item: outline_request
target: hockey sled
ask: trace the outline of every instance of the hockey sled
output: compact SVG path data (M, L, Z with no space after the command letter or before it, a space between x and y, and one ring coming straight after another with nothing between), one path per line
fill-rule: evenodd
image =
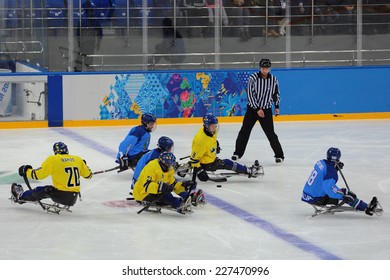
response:
M261 167L260 165L258 175L249 177L248 174L241 173L237 173L232 171L221 169L222 170L212 171L207 171L208 176L210 181L215 182L226 182L228 178L233 177L238 177L236 176L243 177L256 178L260 178L265 175L264 174L264 170L262 166ZM175 173L179 176L183 178L189 175L192 179L193 173L193 168L188 165L189 164L182 164L176 169Z
M46 212L51 213L60 214L61 211L69 212L71 213L72 212L70 209L71 206L68 206L57 203L47 203L40 201L40 203L37 201L31 201L19 200L15 203L23 204L25 203L37 205L41 204ZM10 200L14 202L14 200L11 196Z
M311 205L314 209L314 214L312 214L312 218L321 215L330 214L334 214L340 212L361 212L350 206L342 205L329 205L321 206ZM374 212L377 216L381 216L383 213L383 209L379 202L378 203L377 207Z
M158 205L157 203L153 202L147 202L143 201L139 203L144 207L139 211L137 213L139 214L144 211L158 213L162 213L162 210L166 210L173 211L179 214L186 215L192 214L193 213L191 205L192 205L191 198L189 197L186 202L186 203L177 209L173 207L168 205L166 206Z
M192 210L193 209L187 209L181 212L176 212L178 211L174 208L170 206L162 206L152 205L146 210L144 211L150 212L159 213L161 214L163 210L167 210L175 212L179 214L186 215L188 215L194 213Z

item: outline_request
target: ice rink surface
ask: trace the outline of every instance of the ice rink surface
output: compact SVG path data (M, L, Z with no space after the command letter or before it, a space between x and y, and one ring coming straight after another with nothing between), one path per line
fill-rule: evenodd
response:
M114 160L118 146L131 127L92 127L0 130L0 148L1 152L0 171L0 248L2 260L125 260L321 260L325 259L342 260L390 260L390 187L390 120L359 120L352 121L290 122L275 122L275 128L285 152L286 161L278 166L274 161L272 150L259 125L254 127L245 155L239 162L251 165L257 158L264 167L265 176L257 179L242 177L231 178L218 189L214 182L199 183L198 187L204 190L208 204L202 208L193 208L195 214L183 216L167 210L160 214L145 212L137 214L140 207L132 201L127 201L132 171L119 173L115 171L94 176L91 180L82 180L82 201L78 201L72 209L73 213L49 214L36 205L17 205L8 200L11 182L25 183L17 173L19 165L30 164L36 169L47 156L51 154L53 142L61 141L67 144L70 152L84 158L93 171L115 167ZM303 186L317 160L324 158L327 150L331 146L338 147L342 153L341 159L345 164L343 172L350 188L362 199L369 202L373 196L377 196L384 210L384 215L370 217L363 213L340 213L311 218L314 209L300 200ZM189 155L192 139L201 125L159 125L152 135L150 149L155 148L159 137L165 135L175 140L175 155L179 158ZM222 148L219 158L230 158L234 149L235 140L241 124L229 124L221 123L218 138ZM52 183L49 178L40 183L31 180L32 187ZM339 186L345 186L340 176Z

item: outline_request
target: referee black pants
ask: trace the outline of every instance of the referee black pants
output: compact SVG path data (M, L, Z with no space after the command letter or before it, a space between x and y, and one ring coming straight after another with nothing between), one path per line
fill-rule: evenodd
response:
M235 150L234 154L239 156L240 158L244 155L249 138L252 130L256 122L258 120L274 152L275 158L280 158L284 159L284 154L281 145L277 136L274 131L274 126L273 119L272 108L264 109L265 117L263 118L259 117L256 111L248 106L246 113L244 117L243 123L236 140Z

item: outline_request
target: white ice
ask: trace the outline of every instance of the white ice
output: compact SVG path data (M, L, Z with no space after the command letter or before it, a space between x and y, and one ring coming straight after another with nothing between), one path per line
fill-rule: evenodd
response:
M82 180L82 201L78 201L72 209L73 213L49 214L36 205L18 205L8 200L12 181L25 184L17 172L20 165L29 164L36 168L52 151L52 144L57 141L65 141L71 153L79 155L85 159L93 171L115 167L114 158L119 144L131 127L96 127L0 130L0 148L1 152L0 171L0 259L7 260L57 259L94 260L106 259L149 260L195 259L214 260L318 260L322 259L371 260L386 260L390 259L390 188L390 120L359 120L350 121L276 122L275 128L285 152L286 161L278 166L274 161L272 150L259 125L254 128L245 154L240 162L251 165L256 158L264 166L265 176L259 179L241 177L231 178L219 188L213 182L199 183L198 187L205 191L208 204L202 208L193 208L195 214L183 216L171 211L165 211L161 214L146 212L136 214L140 207L133 202L124 200L128 195L132 171L119 173L115 171L94 176L91 180ZM342 160L345 164L343 173L350 188L362 199L369 202L373 196L377 196L384 210L384 215L370 217L362 213L341 213L311 218L314 209L300 200L303 186L315 162L325 157L326 150L333 145L342 151ZM175 140L175 154L179 158L190 154L192 138L201 125L159 125L152 135L150 148L154 148L159 137L165 135ZM222 148L220 158L230 158L233 152L236 137L241 124L231 124L221 123L218 137ZM32 187L52 183L49 178L41 182L31 180ZM344 181L340 178L339 185L344 187Z

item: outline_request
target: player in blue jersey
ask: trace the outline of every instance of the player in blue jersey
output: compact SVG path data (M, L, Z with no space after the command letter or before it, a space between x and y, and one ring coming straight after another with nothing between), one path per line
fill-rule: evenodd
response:
M169 152L173 152L174 144L173 140L168 137L164 136L161 136L158 141L157 148L151 150L142 156L137 163L136 167L134 170L133 178L132 180L131 189L133 189L136 182L142 170L146 165L149 162L154 159L158 158L161 153L165 151Z
M319 160L315 165L304 187L301 200L310 204L319 206L332 205L337 205L341 201L342 201L359 211L365 211L366 214L371 216L374 214L378 204L377 198L374 196L369 204L357 198L356 194L351 191L347 188L341 188L337 186L338 176L338 171L342 169L344 165L340 160L341 154L340 149L332 147L328 149L326 159Z
M148 152L150 141L150 133L156 129L156 117L150 113L146 113L141 116L141 122L142 124L131 129L130 131L123 141L119 144L119 150L115 162L119 163L121 172L129 168L134 169L142 155Z

